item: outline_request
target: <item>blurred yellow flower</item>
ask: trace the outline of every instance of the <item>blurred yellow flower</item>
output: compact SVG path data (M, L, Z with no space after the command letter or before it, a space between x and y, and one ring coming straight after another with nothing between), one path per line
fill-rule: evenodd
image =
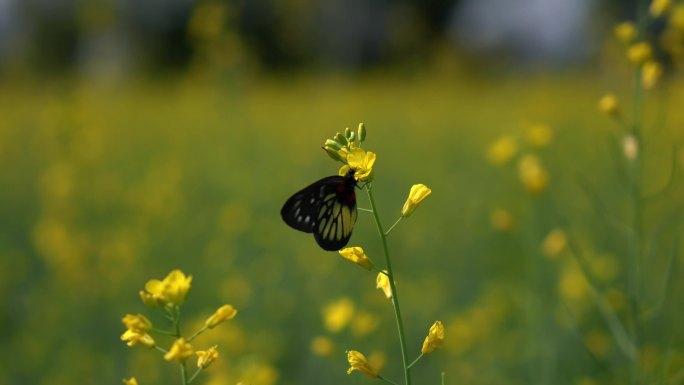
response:
M383 270L383 272L379 272L376 278L376 288L382 290L387 298L387 299L391 299L393 297L389 278L386 274L387 274L387 270Z
M310 347L313 353L319 356L326 357L332 355L335 349L335 345L331 339L325 336L316 336L312 341Z
M515 156L518 150L518 146L516 140L510 136L501 136L488 147L486 154L488 160L495 165L502 165L506 163Z
M339 254L346 259L370 271L374 266L364 251L361 247L348 247L343 249L339 250Z
M602 255L592 258L589 262L593 273L595 277L603 281L608 282L614 280L618 276L620 268L620 263L614 256L610 255Z
M385 367L387 360L387 359L384 353L379 351L375 351L371 353L367 359L369 365L373 368L378 372L383 371L381 370Z
M352 148L347 157L347 162L350 168L356 171L354 175L355 179L362 182L367 181L372 181L373 177L373 167L376 160L376 154L369 151L368 152L360 148Z
M445 330L443 325L441 321L437 321L430 327L429 332L424 341L421 351L422 354L427 354L432 353L436 349L442 346L444 342L445 334Z
M615 95L610 92L599 99L598 106L599 111L608 115L613 116L617 116L619 113L619 106L618 101Z
M366 358L363 354L357 351L347 351L347 357L350 367L347 371L347 374L350 374L354 371L358 371L372 378L378 377L378 373L371 367Z
M627 299L624 293L618 290L610 288L606 290L605 294L605 298L611 308L615 312L619 312L625 309L627 303Z
M684 32L684 4L680 4L675 6L671 13L669 20L669 24L674 28L680 32Z
M537 124L526 127L524 131L524 137L526 141L530 146L539 148L546 146L552 142L553 136L553 132L549 126L544 124Z
M661 76L663 71L662 65L660 63L653 61L648 61L643 65L642 69L641 78L643 87L648 90L654 87Z
M408 217L418 206L421 201L431 194L431 189L423 184L414 184L411 188L407 199L405 202L401 213L402 217Z
M635 39L637 35L637 31L635 25L631 22L626 21L620 23L615 26L614 31L615 35L618 39L624 43L630 43Z
M134 377L129 378L131 379L123 379L123 383L126 385L138 385L137 379Z
M342 298L337 301L326 305L323 311L324 325L327 330L331 332L338 332L346 326L352 318L355 312L355 307L353 302L347 298Z
M145 286L145 292L140 293L141 297L147 305L155 303L163 306L172 305L178 306L183 303L187 294L190 289L190 284L192 280L192 276L187 276L180 270L177 269L172 271L162 280L153 279L147 282Z
M642 64L651 59L652 55L652 49L650 44L646 42L641 42L633 45L628 48L627 55L629 60L636 64Z
M135 329L127 329L120 337L122 341L126 342L129 347L138 344L140 344L146 347L150 348L155 346L155 341L150 335L143 331Z
M179 362L183 362L188 358L193 355L193 349L191 345L186 342L184 338L177 338L174 342L168 352L164 355L164 359L168 361L175 360Z
M205 326L211 329L223 322L233 319L236 315L237 311L232 305L226 304L217 309L214 314L211 315L205 322Z
M538 157L534 155L528 154L521 158L518 165L519 177L525 189L531 193L540 193L544 191L548 185L548 174L541 164Z
M130 314L126 314L122 319L122 323L126 326L127 329L133 329L143 331L148 330L152 327L152 323L145 316L141 314L134 315Z
M634 160L638 156L639 150L639 145L638 141L634 135L628 134L630 135L625 135L622 139L622 147L623 153L626 159L630 160Z
M663 360L662 354L660 350L657 346L651 344L647 344L642 347L639 356L639 361L641 367L643 371L651 372L656 369Z
M377 328L379 321L377 317L371 314L363 312L358 312L352 321L351 325L351 329L353 334L358 337L362 337L367 335Z
M611 341L608 335L604 332L600 330L594 329L587 334L585 338L585 344L589 350L596 356L601 358L605 358L609 352L611 347Z
M514 223L514 219L510 212L503 209L498 208L491 211L490 216L490 223L493 229L500 231L507 231L512 229Z
M657 17L658 17L664 14L669 8L671 4L671 0L652 0L652 1L649 8L649 12L652 16Z
M589 285L580 269L574 266L570 266L565 268L561 276L559 283L559 289L561 294L568 299L573 300L580 300L586 297L589 291Z
M217 346L215 345L205 351L197 351L196 354L198 356L197 365L198 369L204 369L211 365L215 361L219 358L219 354L217 350Z
M560 229L553 229L546 237L543 242L541 246L542 253L546 256L550 258L556 257L563 251L564 251L567 245L567 240L566 235L564 231Z

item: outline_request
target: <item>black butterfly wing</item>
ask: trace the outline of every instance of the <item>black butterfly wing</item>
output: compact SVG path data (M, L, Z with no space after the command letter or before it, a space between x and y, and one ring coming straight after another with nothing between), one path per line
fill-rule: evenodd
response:
M288 199L281 210L281 216L285 223L298 230L309 233L313 232L316 242L325 250L332 251L341 249L348 243L357 217L356 200L354 188L356 183L352 176L330 176L315 182L296 193Z
M336 187L325 195L318 210L318 214L313 231L315 240L321 248L330 251L338 250L347 245L352 233L353 227L357 218L357 212L355 194L352 184L351 189L346 189L341 192Z
M344 177L338 176L330 176L317 181L299 191L290 197L283 206L281 210L281 216L284 222L294 229L309 233L313 232L315 222L318 212L318 208L323 198L329 190L333 189L341 183L344 183Z

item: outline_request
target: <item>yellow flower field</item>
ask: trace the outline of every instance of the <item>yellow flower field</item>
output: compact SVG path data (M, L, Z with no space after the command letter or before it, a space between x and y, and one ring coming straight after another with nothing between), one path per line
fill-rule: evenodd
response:
M368 384L376 374L401 379L401 355L387 293L376 289L377 271L368 272L318 247L311 237L284 225L278 212L291 193L340 169L320 147L334 132L365 122L369 153L354 148L347 159L365 165L359 180L372 180L383 223L389 225L402 214L409 186L419 182L435 192L415 197L391 235L392 263L400 292L409 354L430 353L411 369L417 384L440 384L442 371L448 384L625 384L637 369L640 384L679 384L684 376L683 271L684 165L684 81L680 73L664 74L657 84L651 71L645 99L642 136L628 147L614 119L630 114L632 74L627 58L612 59L595 69L487 76L444 69L450 62L436 64L423 73L369 73L355 77L317 74L293 78L251 75L208 82L184 75L162 81L131 79L113 84L74 79L57 82L6 79L0 88L0 230L0 326L3 332L1 384L120 384L122 379L142 385L180 383L175 361L189 360L188 368L207 368L195 383L236 385ZM364 245L344 257L368 269L383 258L372 214L360 211L349 246ZM138 295L147 303L183 304L183 333L212 328L189 344L170 335L149 337L147 329L168 323L161 312L151 312ZM634 158L641 159L641 194L650 195L672 182L664 192L645 199L635 234L629 176L621 175ZM147 345L173 349L165 361ZM630 58L641 61L645 50L631 47ZM365 194L357 193L359 208L371 207ZM126 329L128 345L119 340ZM347 375L349 369L369 376ZM383 288L391 286L382 272Z

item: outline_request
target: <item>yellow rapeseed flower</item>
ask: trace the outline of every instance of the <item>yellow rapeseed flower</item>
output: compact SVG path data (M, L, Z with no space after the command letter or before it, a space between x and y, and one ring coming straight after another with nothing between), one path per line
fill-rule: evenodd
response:
M487 159L494 165L502 165L506 163L515 156L518 150L518 146L515 138L508 136L502 136L492 143L488 148L486 154Z
M347 162L350 168L355 171L354 176L356 180L363 182L372 181L373 177L373 167L376 160L376 154L372 152L364 150L360 148L352 148L347 157Z
M197 351L196 354L198 356L197 365L198 369L204 369L211 365L212 363L218 359L219 355L217 350L217 346L214 346L205 351Z
M377 328L379 321L377 317L369 313L359 312L354 318L351 324L351 329L354 336L358 337L362 337L367 335Z
M337 301L329 304L324 307L323 312L324 325L327 330L334 333L342 330L349 322L352 318L355 312L355 305L349 298L342 298Z
M662 15L669 10L669 9L671 5L671 0L652 0L652 1L649 8L649 13L654 17L658 17Z
M543 254L549 258L553 258L559 255L566 248L567 244L567 239L564 231L560 229L553 229L546 237L543 242L541 248Z
M127 329L134 329L143 331L148 330L152 327L152 323L145 316L141 314L134 315L130 314L126 314L122 319L122 323L125 325Z
M140 293L141 297L146 304L157 304L162 306L173 305L177 306L183 303L187 294L190 289L190 284L192 280L192 276L187 276L180 270L177 269L170 272L163 280L153 279L148 281L145 286L145 292Z
M538 158L534 155L526 155L520 159L518 167L519 177L526 190L531 193L540 193L544 191L548 185L548 174L541 164Z
M331 339L325 336L316 336L312 341L310 346L313 353L319 356L326 357L332 355L335 349L335 345Z
M140 344L146 347L150 348L155 346L155 341L150 335L143 331L135 329L127 329L120 337L122 341L126 342L129 347L138 344Z
M129 378L131 379L123 379L123 383L126 385L138 385L137 379L134 377Z
M423 184L416 184L411 187L408 198L405 202L401 213L402 217L408 217L418 206L421 201L431 194L431 189Z
M609 92L599 99L598 106L599 111L606 114L614 117L619 115L619 104L617 99L615 95Z
M586 297L589 293L589 285L581 270L575 266L568 266L562 273L559 283L559 290L562 295L568 299L573 300L580 300Z
M347 374L351 374L354 371L358 371L372 378L377 378L379 374L378 374L376 370L371 367L366 358L363 354L357 351L347 351L347 357L350 367L347 372Z
M633 135L629 134L622 138L622 145L623 153L626 159L630 160L634 160L638 156L639 150L639 144L637 138Z
M609 336L604 332L598 329L594 329L588 333L585 338L585 345L594 355L598 357L605 358L609 352L611 347L611 340Z
M553 132L549 126L545 124L537 124L526 127L524 131L524 137L526 141L530 146L539 148L544 147L551 143L553 136Z
M348 247L343 249L339 250L339 254L346 259L370 271L374 266L364 251L361 247Z
M491 211L490 216L490 223L493 229L500 231L506 231L511 230L514 224L514 219L511 213L503 209L498 208Z
M217 309L205 322L205 326L211 329L223 322L233 319L236 315L237 311L232 305L226 304Z
M628 50L627 53L629 60L636 64L642 64L651 59L652 57L652 49L650 44L646 42L641 42L631 45Z
M671 13L669 20L669 24L674 28L680 32L684 32L684 4L680 4L675 6Z
M389 277L385 274L387 274L387 270L383 270L383 272L378 273L377 277L376 278L376 288L382 290L387 298L388 299L392 299L392 296L393 298Z
M635 39L637 35L637 31L634 23L627 21L619 23L615 26L614 31L615 35L618 39L624 43L630 43Z
M423 354L427 354L432 353L436 349L443 345L445 336L445 330L443 325L441 321L437 321L430 327L429 332L424 341L421 351Z
M177 338L174 342L168 352L164 355L164 359L168 361L175 360L179 362L183 362L193 354L193 349L191 345L186 342L184 338Z
M661 64L655 61L648 61L643 65L642 69L641 78L643 87L648 90L653 88L662 74L663 70Z

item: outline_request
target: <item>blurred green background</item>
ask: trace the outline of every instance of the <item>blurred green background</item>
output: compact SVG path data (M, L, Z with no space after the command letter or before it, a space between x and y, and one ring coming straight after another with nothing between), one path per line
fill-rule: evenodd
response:
M369 133L364 147L378 154L374 187L384 223L394 222L413 183L430 185L434 193L390 235L390 242L411 357L417 355L430 325L439 318L446 325L446 347L423 359L413 371L416 384L438 384L443 370L448 384L624 384L635 366L643 384L680 384L684 379L682 253L677 247L684 204L680 173L684 158L671 150L682 141L684 82L669 52L656 52L667 66L659 86L645 94L642 156L643 191L657 191L674 174L672 189L645 204L641 240L638 356L631 361L620 347L576 258L586 262L610 314L629 327L631 252L636 235L629 227L634 205L620 175L631 166L621 154L622 127L595 107L607 90L617 94L623 118L632 116L633 68L612 33L613 23L642 14L649 2L533 1L417 1L387 2L307 1L32 1L0 0L0 328L7 337L0 350L1 384L115 384L134 375L141 384L180 383L176 365L163 361L159 352L120 342L123 314L143 312L162 329L166 319L143 306L138 295L146 281L178 268L193 276L192 289L182 311L186 334L226 302L239 309L238 317L195 340L198 350L218 343L221 359L195 381L204 384L365 384L374 380L346 372L345 349L362 350L387 378L401 379L401 362L391 305L375 287L375 275L317 247L311 236L291 230L280 219L279 210L290 194L339 168L319 147L336 132L364 121ZM540 194L528 194L518 180L517 160L534 153L548 174L548 185ZM371 215L361 212L350 244L362 246L378 263L383 256ZM518 143L514 158L501 167L488 163L486 149L503 134ZM553 134L550 143L536 147L525 140L527 131L540 125ZM656 20L647 31L651 39L662 31L666 21ZM342 326L326 325L326 316L338 319ZM170 346L171 339L156 337L160 346ZM364 193L358 205L369 207Z

